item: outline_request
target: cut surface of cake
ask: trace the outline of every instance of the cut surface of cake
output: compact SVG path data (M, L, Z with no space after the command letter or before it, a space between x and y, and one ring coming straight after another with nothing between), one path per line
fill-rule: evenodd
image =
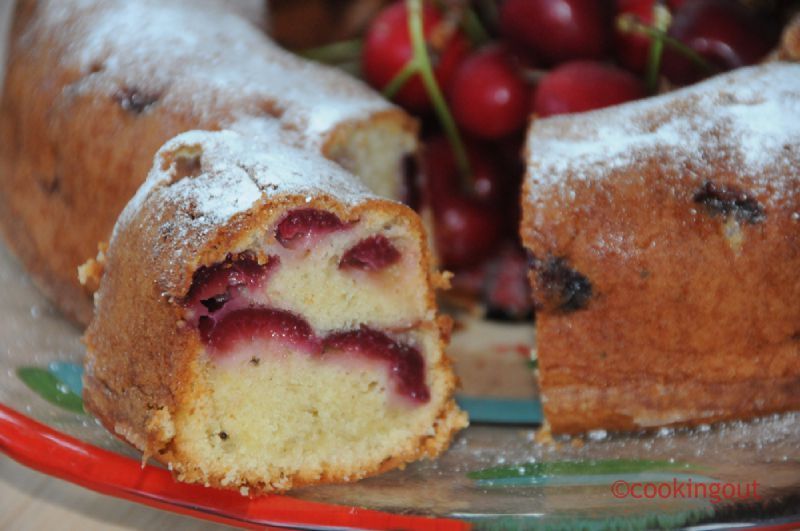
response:
M522 238L531 255L530 277L537 307L537 340L539 375L545 415L554 433L578 433L593 429L634 430L670 425L691 425L800 409L800 193L800 64L776 63L739 70L670 94L601 111L534 121L527 146L528 172L523 193Z
M117 216L145 179L155 152L169 139L188 130L240 129L246 134L254 122L272 121L279 126L284 142L320 153L361 177L371 192L399 200L408 197L407 174L412 167L417 146L415 120L358 81L340 71L303 60L277 47L247 13L250 9L233 9L224 0L140 0L19 0L15 8L0 114L0 231L38 284L66 312L85 324L91 316L91 296L77 283L75 269L97 251L98 242L107 241Z
M443 350L449 335L448 320L437 317L433 291L439 277L431 273L425 234L418 216L405 205L372 195L357 179L324 158L284 145L277 136L246 137L231 131L185 133L168 142L158 153L151 175L120 216L104 259L104 272L96 298L96 314L86 334L85 404L108 428L170 467L180 480L254 491L279 491L306 484L357 479L443 452L454 433L467 423L452 397L456 381Z

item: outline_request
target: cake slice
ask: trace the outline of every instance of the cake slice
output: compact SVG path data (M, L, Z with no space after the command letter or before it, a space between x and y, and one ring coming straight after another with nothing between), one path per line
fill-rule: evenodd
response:
M800 409L800 82L800 64L777 63L738 70L670 94L600 111L534 121L527 142L528 171L523 192L522 238L531 255L530 277L536 303L539 380L547 420L555 433L578 433L593 429L634 430L673 425L691 425Z
M104 272L96 298L96 314L85 336L87 347L84 399L87 407L109 429L168 466L180 480L222 487L277 492L301 485L354 480L441 453L467 419L453 401L455 378L443 350L449 335L448 320L436 316L434 290L439 278L431 273L424 231L417 214L402 204L374 196L355 178L324 158L288 146L264 133L255 140L230 131L185 133L168 142L158 153L150 176L119 218L104 259Z
M167 140L186 130L237 129L248 135L252 124L269 120L279 125L283 141L332 159L361 178L372 192L392 199L411 199L410 187L417 144L415 120L360 82L340 71L305 61L278 47L247 14L250 1L236 9L223 0L18 0L15 8L4 87L0 104L0 231L40 287L68 314L85 324L91 316L91 295L76 282L76 268L97 251L97 243L108 239L116 218L146 177L155 153Z

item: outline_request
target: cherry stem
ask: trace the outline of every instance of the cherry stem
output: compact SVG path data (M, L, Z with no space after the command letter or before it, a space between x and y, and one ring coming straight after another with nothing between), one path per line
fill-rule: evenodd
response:
M476 46L480 46L486 43L490 40L489 34L473 9L468 6L464 11L462 17L462 27L472 43Z
M634 16L629 14L622 14L617 19L617 26L620 31L629 33L632 32L644 35L652 39L661 38L664 44L682 55L709 74L717 73L718 69L716 68L691 48L680 41L670 36L665 32L641 22Z
M361 39L354 39L350 40L336 42L315 48L299 51L298 55L308 59L327 64L333 64L351 62L359 57L361 53L362 45Z
M664 45L664 38L671 22L671 16L669 11L663 4L657 3L653 6L653 14L654 28L658 30L658 35L651 38L650 42L646 75L646 84L648 91L652 94L658 90L659 76L662 61Z
M410 37L413 50L414 63L433 105L434 110L449 141L453 150L457 165L465 185L470 185L471 170L466 150L453 117L435 78L426 46L422 22L422 0L406 0ZM466 189L471 189L471 186L466 186Z
M383 89L382 93L384 97L390 100L393 99L411 77L417 73L418 69L418 65L416 60L412 57L405 65L389 82Z

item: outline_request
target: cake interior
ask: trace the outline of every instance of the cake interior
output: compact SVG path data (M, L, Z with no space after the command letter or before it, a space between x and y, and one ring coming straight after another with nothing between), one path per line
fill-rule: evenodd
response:
M359 177L370 190L379 196L398 199L415 207L414 188L413 181L416 177L413 165L418 146L414 132L408 130L406 121L391 119L387 116L375 118L367 124L358 124L340 127L326 150L326 155Z
M448 400L453 383L448 371L436 370L443 364L439 329L426 296L430 289L423 265L420 237L405 217L376 210L363 211L358 219L344 220L329 212L311 208L294 208L274 215L266 230L254 233L222 261L199 268L184 302L186 325L196 329L200 349L191 368L193 382L174 415L173 453L190 457L171 464L185 480L258 483L260 478L271 478L268 488L280 489L311 481L356 479L374 471L365 467L417 455L422 438L434 435L433 429Z

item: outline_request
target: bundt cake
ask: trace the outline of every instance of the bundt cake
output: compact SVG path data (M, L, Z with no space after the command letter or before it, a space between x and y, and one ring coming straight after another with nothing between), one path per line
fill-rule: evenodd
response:
M800 64L774 63L735 71L673 93L604 110L533 121L527 143L528 172L523 192L522 238L531 255L530 278L537 307L538 368L545 415L554 433L576 433L594 429L635 430L668 425L688 425L800 409L800 100Z
M107 240L117 216L145 178L156 151L171 137L188 130L238 129L246 134L252 120L269 119L279 124L283 141L321 153L359 176L374 193L399 200L406 195L405 172L411 171L417 148L415 121L356 80L341 72L302 60L274 45L253 20L251 0L236 10L223 0L45 0L18 0L13 20L3 95L0 105L0 231L40 287L69 314L85 324L91 316L91 296L77 283L76 268L96 253L98 242Z
M96 315L86 333L85 405L111 430L166 465L183 481L254 491L281 491L304 484L354 480L443 452L455 432L466 425L466 418L453 401L455 379L443 350L450 332L447 318L437 318L433 288L441 279L432 275L425 235L419 218L407 205L376 197L346 171L318 155L283 144L279 125L264 119L258 135L255 123L247 136L232 131L187 132L168 142L158 153L148 179L122 213L103 259L104 272L96 298Z

